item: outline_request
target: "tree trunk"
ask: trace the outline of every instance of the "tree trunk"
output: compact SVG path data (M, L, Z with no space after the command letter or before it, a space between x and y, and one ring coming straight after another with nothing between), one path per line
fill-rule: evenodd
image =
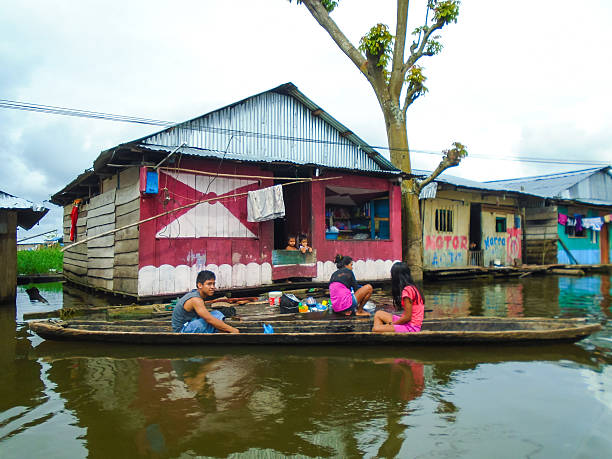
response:
M414 180L403 180L402 185L402 242L403 260L409 265L413 279L420 284L423 278L422 235L422 227L420 215L419 202ZM396 167L406 173L411 173L411 166L408 145L406 122L403 116L385 111L385 117L391 161Z

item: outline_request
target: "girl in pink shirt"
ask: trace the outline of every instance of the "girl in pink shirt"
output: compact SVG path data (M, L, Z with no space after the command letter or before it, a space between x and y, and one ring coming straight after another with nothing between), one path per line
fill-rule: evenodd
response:
M374 321L373 332L394 332L399 333L416 332L420 332L424 314L424 301L422 293L418 286L414 282L411 276L410 270L407 264L402 262L397 262L391 267L392 288L392 292L394 303L397 309L403 309L402 316L393 314L380 310L375 313Z

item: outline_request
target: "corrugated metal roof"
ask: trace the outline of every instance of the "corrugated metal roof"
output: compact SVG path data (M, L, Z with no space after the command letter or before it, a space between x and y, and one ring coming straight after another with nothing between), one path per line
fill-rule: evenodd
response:
M487 184L503 187L507 189L530 194L544 198L573 200L600 205L612 205L612 180L610 176L610 167L599 167L582 170L505 180L489 181ZM601 180L597 179L600 175Z
M300 92L291 82L259 94L129 143L140 147L154 150L171 151L185 142L186 146L179 150L183 153L201 156L270 163L279 162L376 172L399 173L392 163Z
M561 196L561 193L581 181L589 177L603 168L592 168L584 170L527 177L512 179L491 181L485 182L491 184L497 184L513 190L536 194L540 196L552 198Z
M499 191L501 192L514 191L507 188L488 182L480 182L462 178L443 173L435 179L435 182L448 184L459 187L489 191ZM423 178L425 178L430 175L432 171L428 171L416 169L413 168L412 175Z
M28 200L11 195L0 190L0 208L16 210L19 209L30 209L36 211L41 211L47 208L36 204Z
M22 198L17 197L4 192L0 190L0 209L13 210L17 211L17 225L27 230L33 227L49 210L49 209Z
M516 179L481 182L474 181L450 175L444 173L436 178L435 182L466 188L479 190L505 192L513 192L527 196L533 196L543 198L563 200L588 204L607 206L612 206L612 177L610 173L611 167L603 167L577 171ZM424 178L429 175L432 171L418 170L413 170L412 175ZM596 175L600 176L604 175L607 180L596 180L592 177ZM428 190L422 196L426 198Z

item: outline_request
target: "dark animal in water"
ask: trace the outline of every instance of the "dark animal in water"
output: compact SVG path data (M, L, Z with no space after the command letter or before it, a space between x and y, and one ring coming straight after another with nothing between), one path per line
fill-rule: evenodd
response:
M37 301L45 303L49 303L48 302L44 297L43 298L38 289L38 288L34 287L29 287L31 288L26 289L26 293L28 294L30 301Z

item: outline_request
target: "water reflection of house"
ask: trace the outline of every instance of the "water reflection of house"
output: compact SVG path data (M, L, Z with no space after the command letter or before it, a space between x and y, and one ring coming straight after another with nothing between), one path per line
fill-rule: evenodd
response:
M525 208L525 262L536 264L559 263L570 264L610 264L611 249L610 244L612 225L609 218L605 222L605 216L612 214L612 175L610 166L555 174L490 182L486 184L497 186L531 195L522 199L521 206Z
M82 174L52 197L52 202L64 206L64 236L68 246L74 199L81 199L74 228L76 242L101 233L105 235L65 250L64 275L73 282L139 297L181 293L194 287L196 273L202 269L215 270L219 288L234 288L263 285L291 277L304 277L326 282L334 269L333 258L338 253L349 254L356 260L354 267L357 277L364 280L388 279L391 263L401 258L400 200L399 171L386 159L304 95L293 84L288 83L149 136L119 145L101 153L95 161L93 170ZM299 183L283 187L286 218L259 222L248 222L246 192L294 181ZM308 256L284 251L288 235L306 234L316 251ZM182 210L161 216L164 212L184 206ZM158 216L150 221L137 225L138 221Z
M521 263L522 253L522 222L519 204L519 193L508 191L498 186L464 179L443 174L422 190L420 197L423 232L424 266L431 269L440 268L462 268L470 266L489 266L493 265L510 266ZM426 176L427 172L415 171L415 175Z

